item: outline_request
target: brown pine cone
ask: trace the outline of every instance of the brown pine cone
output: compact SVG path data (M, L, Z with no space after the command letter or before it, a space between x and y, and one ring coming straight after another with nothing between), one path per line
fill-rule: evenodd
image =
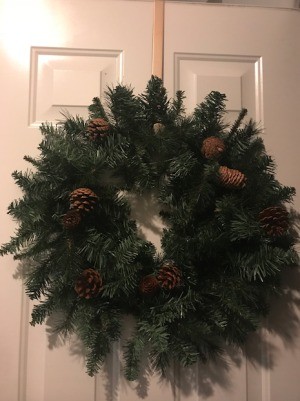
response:
M220 177L220 181L222 185L228 188L239 189L237 188L242 188L245 186L246 182L247 179L243 173L238 170L228 168L228 167L224 166L220 166L219 171Z
M259 213L259 218L260 224L266 233L270 236L279 236L284 234L287 230L289 225L288 218L288 212L284 207L280 206L273 206L265 209Z
M147 275L141 279L139 286L139 290L141 294L146 295L154 295L157 291L159 288L159 284L158 280L155 276L151 275Z
M210 136L203 141L201 149L201 152L204 157L208 159L218 159L222 154L225 150L225 145L222 139L219 138L214 136Z
M75 209L71 209L73 210L70 210L64 215L62 219L62 223L65 229L71 230L75 228L79 225L81 221L81 217L79 212Z
M153 125L153 130L155 134L159 134L163 132L165 128L165 125L159 122L155 123Z
M90 120L87 126L87 131L89 139L93 141L106 137L109 133L110 127L109 123L104 119L102 118L97 118Z
M157 279L160 285L163 289L171 290L180 285L181 285L182 281L182 274L180 270L175 264L175 262L171 260L167 260L162 264L157 275Z
M89 212L94 209L97 203L98 199L98 197L91 189L87 188L78 188L73 191L70 195L70 209L72 209L76 210L80 212Z
M83 298L88 299L96 297L99 293L102 287L102 279L99 273L95 270L91 268L89 268L84 270L78 278L75 284L74 288L79 297Z

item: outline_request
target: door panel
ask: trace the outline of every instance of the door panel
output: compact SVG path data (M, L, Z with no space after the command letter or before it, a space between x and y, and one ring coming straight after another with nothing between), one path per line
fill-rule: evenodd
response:
M263 137L268 151L275 159L278 164L278 179L282 183L300 188L298 150L300 142L298 133L299 129L299 118L297 113L300 91L300 49L296 39L300 33L300 12L295 10L271 9L252 7L242 7L206 4L190 4L167 2L165 12L165 53L164 57L165 84L171 96L179 89L185 90L187 98L187 111L191 111L197 102L201 101L210 90L217 90L228 95L229 120L233 120L242 106L248 109L248 117L252 117L259 122L265 133ZM198 389L199 399L241 401L280 401L284 399L291 401L299 401L300 387L296 366L300 364L300 322L299 318L300 272L296 270L284 277L285 296L280 300L273 303L270 319L265 323L266 329L249 339L247 350L248 358L241 363L233 363L228 377L221 383L215 383L210 394L203 393L200 383ZM295 209L299 209L300 199L299 194L295 199Z

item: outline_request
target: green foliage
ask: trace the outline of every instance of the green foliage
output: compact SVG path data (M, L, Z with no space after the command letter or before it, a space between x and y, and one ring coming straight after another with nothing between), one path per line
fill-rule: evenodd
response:
M45 124L41 126L42 141L39 146L40 157L24 156L33 167L33 171L14 171L13 178L24 194L9 205L8 212L19 224L16 234L0 250L1 255L11 253L17 259L31 262L25 276L26 294L37 302L32 313L31 325L42 324L50 315L55 320L55 331L65 335L75 331L86 347L87 371L91 376L100 369L114 342L120 339L123 320L129 315L135 316L135 329L125 345L125 375L130 380L136 379L146 354L152 368L163 374L174 359L186 367L199 360L204 362L222 353L224 342L241 345L259 325L261 317L268 313L269 296L280 289L280 275L283 270L299 262L294 247L293 222L290 216L288 229L283 228L278 235L270 236L260 220L260 212L272 206L284 206L286 202L291 202L295 192L294 188L283 186L275 179L275 162L266 152L258 127L252 120L243 123L246 113L244 109L231 127L224 124L225 94L211 92L190 117L184 114L184 93L180 91L170 100L160 78L152 77L143 95L135 96L131 88L121 85L107 90L105 106L95 97L89 109L89 120L64 114L65 120L56 126ZM153 244L140 236L137 222L132 219L132 202L150 191L160 205L160 214L166 225L161 239L162 253L158 254ZM92 211L81 213L81 221L73 227L66 226L64 220L71 208L70 193L79 188L88 188L96 194L98 201ZM181 273L181 281L169 289L161 284L153 293L142 292L141 281L148 276L157 278L164 260L172 260ZM80 295L76 288L79 278L86 269L94 269L102 279L101 291L92 297ZM241 188L223 186L219 172L221 165L245 174L246 184ZM224 141L225 151L217 157L205 156L201 150L204 140L212 136ZM87 133L89 121L97 118L105 119L109 125L109 132L93 141ZM162 124L158 133L153 129L156 123Z
M211 135L214 135L226 127L225 126L222 120L224 115L225 107L226 95L215 91L213 91L206 97L205 102L200 104L195 108L194 115L194 122L196 126L199 130L199 134L204 137L207 137Z
M92 104L88 107L89 113L90 118L103 118L107 119L107 116L104 108L99 98L98 97L94 97L92 101Z
M151 128L154 123L160 122L164 123L167 121L169 101L167 97L167 93L163 85L162 81L158 77L152 76L152 79L148 83L145 93L140 96L140 102L142 106L143 113ZM177 99L177 102L174 106L176 111L180 112L181 105L180 104L180 99Z

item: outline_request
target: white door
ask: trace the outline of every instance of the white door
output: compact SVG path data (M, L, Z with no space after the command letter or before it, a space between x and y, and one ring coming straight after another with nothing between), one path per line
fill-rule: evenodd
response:
M33 155L40 140L38 126L40 121L60 119L59 111L64 108L75 114L83 114L92 97L100 95L106 84L114 84L122 80L135 88L137 93L143 91L151 73L153 6L152 1L99 0L2 0L0 5L1 75L1 171L2 195L0 199L1 209L1 243L6 242L14 229L14 224L6 214L7 205L20 195L10 175L13 170L27 168L22 159L25 154ZM300 401L300 387L297 367L300 363L298 310L291 303L292 297L299 297L299 276L296 272L287 279L294 284L293 291L287 291L285 304L275 305L269 324L276 334L266 336L263 344L252 338L251 354L247 361L242 355L231 352L231 368L227 371L224 365L211 365L187 372L175 369L173 380L161 383L156 376L139 382L127 383L121 375L117 357L118 349L109 358L106 371L93 379L86 375L81 347L75 339L64 346L56 336L47 336L47 327L29 327L31 305L24 296L18 276L17 264L8 256L1 261L0 275L1 279L0 304L2 327L0 338L0 370L1 401L56 401L109 400L132 401L147 397L152 401L164 398L166 401L195 399L214 401ZM232 117L241 105L249 108L249 114L262 121L266 131L265 142L278 163L279 181L298 187L297 133L298 119L296 108L300 93L299 75L300 55L298 40L300 32L299 12L258 8L193 4L182 2L166 2L165 17L165 83L171 96L176 89L185 89L189 101L188 108L192 108L207 90L227 90ZM266 364L272 365L272 370L264 369Z
M11 178L13 170L24 170L28 167L22 158L26 154L34 155L40 140L38 126L40 121L61 119L60 110L67 108L74 114L83 114L94 96L99 96L106 86L120 82L131 84L139 92L143 91L151 73L153 6L151 2L90 0L2 0L0 4L1 76L1 181L5 187L5 194L1 201L1 243L5 243L14 232L14 224L6 213L8 204L20 195ZM0 297L1 324L0 345L0 399L4 401L34 401L71 400L75 401L101 399L110 392L109 388L98 385L98 381L86 375L79 344L72 343L71 347L59 345L59 339L47 338L45 326L33 328L29 326L31 305L23 294L21 283L15 276L16 264L10 256L1 259L1 281L4 285Z
M171 94L178 89L186 90L187 106L190 111L211 90L217 90L227 94L228 100L229 119L234 118L242 106L248 109L248 117L253 117L264 129L264 140L268 151L275 159L278 165L277 172L279 181L287 185L295 186L299 193L295 200L294 208L298 211L300 206L299 149L300 142L299 135L300 57L300 48L298 39L300 34L300 10L275 9L260 7L250 7L208 4L200 4L195 1L189 4L182 2L167 2L165 12L165 51L164 58L165 84ZM285 295L282 300L274 303L269 321L265 323L272 333L262 333L262 340L253 335L249 342L247 359L241 357L235 353L231 354L231 368L228 372L225 367L206 369L200 366L198 374L197 394L200 400L221 401L300 401L299 367L300 363L300 312L299 308L300 274L299 270L293 272L285 278ZM194 399L195 395L189 382L180 388L185 399Z

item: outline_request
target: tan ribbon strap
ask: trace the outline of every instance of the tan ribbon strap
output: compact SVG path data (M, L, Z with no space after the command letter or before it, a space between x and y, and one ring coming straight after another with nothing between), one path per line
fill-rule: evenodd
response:
M154 15L153 38L153 44L152 67L152 75L158 76L159 78L163 79L163 65L164 43L164 0L154 0Z

